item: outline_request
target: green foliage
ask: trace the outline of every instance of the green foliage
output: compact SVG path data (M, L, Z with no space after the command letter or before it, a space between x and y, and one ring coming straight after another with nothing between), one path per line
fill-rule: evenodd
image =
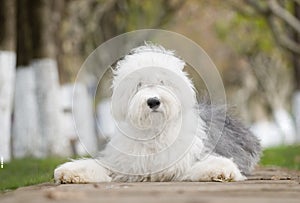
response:
M300 145L294 145L292 146L283 146L271 148L264 150L263 155L261 159L261 165L266 165L264 166L270 165L274 165L288 168L293 169L300 170Z
M0 191L11 189L15 189L22 186L26 186L40 183L45 182L53 181L53 171L56 166L66 161L66 159L54 157L50 157L52 158L43 159L27 158L14 160L4 165L3 169L0 168Z
M219 38L224 41L240 54L243 55L250 56L255 54L258 52L267 52L269 53L273 51L276 46L273 39L270 31L265 19L259 17L249 16L243 15L239 13L234 13L233 17L228 21L223 20L216 23L215 30Z
M169 19L169 15L172 16L171 8L168 5L165 0L159 0L155 1L151 0L142 0L144 1L136 0L128 0L123 2L122 8L115 14L116 25L124 28L123 32L126 31L126 32L138 29L149 28L155 28L164 25Z

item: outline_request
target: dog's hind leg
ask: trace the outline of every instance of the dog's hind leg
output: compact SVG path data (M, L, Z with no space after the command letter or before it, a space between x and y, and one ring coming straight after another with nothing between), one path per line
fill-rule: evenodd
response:
M213 155L211 155L198 162L197 161L188 172L186 176L186 180L191 181L237 181L246 180L246 177L242 175L240 171L237 166L232 160L225 157L221 157Z

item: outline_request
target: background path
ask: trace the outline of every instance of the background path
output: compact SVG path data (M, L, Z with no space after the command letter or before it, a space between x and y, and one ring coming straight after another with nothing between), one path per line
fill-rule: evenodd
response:
M142 183L110 183L88 184L68 184L58 185L50 183L46 183L38 185L20 188L14 191L4 193L0 195L0 203L12 203L17 202L24 203L28 202L37 203L63 202L108 203L113 202L144 203L153 202L157 203L161 202L170 203L182 202L191 203L198 202L202 203L219 202L225 203L230 202L249 202L253 203L264 202L280 203L295 202L300 203L300 171L293 171L276 168L258 168L248 180L243 182L231 182L227 183L213 182L184 182Z

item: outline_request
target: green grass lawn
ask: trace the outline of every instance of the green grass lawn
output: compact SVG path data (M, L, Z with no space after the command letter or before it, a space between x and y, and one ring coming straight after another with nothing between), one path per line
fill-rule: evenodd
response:
M292 169L300 170L300 145L293 145L291 146L283 146L271 148L264 150L261 160L260 164L266 166L271 166L271 165L275 166L279 166L287 168Z
M51 157L53 158L41 159L30 158L18 159L14 160L9 163L4 164L3 170L0 167L0 191L11 189L15 189L21 186L26 186L40 183L45 182L53 181L53 171L56 166L68 160L61 158L57 158Z
M3 169L0 169L0 191L15 189L22 186L26 186L40 183L53 181L53 171L58 164L64 163L68 159L60 158L53 158L41 159L27 158L14 160L9 163L5 164ZM292 169L300 170L300 145L295 145L291 146L283 146L264 150L263 155L261 159L261 164L266 166L271 165L284 167Z

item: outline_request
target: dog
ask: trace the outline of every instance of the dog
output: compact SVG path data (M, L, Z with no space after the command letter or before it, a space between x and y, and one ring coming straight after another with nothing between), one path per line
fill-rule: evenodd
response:
M224 109L213 105L208 102L198 102L194 85L184 70L185 62L178 57L174 51L167 50L160 45L146 44L134 49L127 55L117 62L113 71L113 93L111 105L111 112L115 121L116 129L105 149L95 158L74 160L63 164L57 167L54 172L55 182L67 183L120 182L167 181L239 181L246 180L246 175L250 174L252 170L259 160L261 152L259 140L239 121L224 113ZM211 119L211 112L215 113L216 119ZM217 133L222 128L221 136ZM220 115L226 115L223 120Z

